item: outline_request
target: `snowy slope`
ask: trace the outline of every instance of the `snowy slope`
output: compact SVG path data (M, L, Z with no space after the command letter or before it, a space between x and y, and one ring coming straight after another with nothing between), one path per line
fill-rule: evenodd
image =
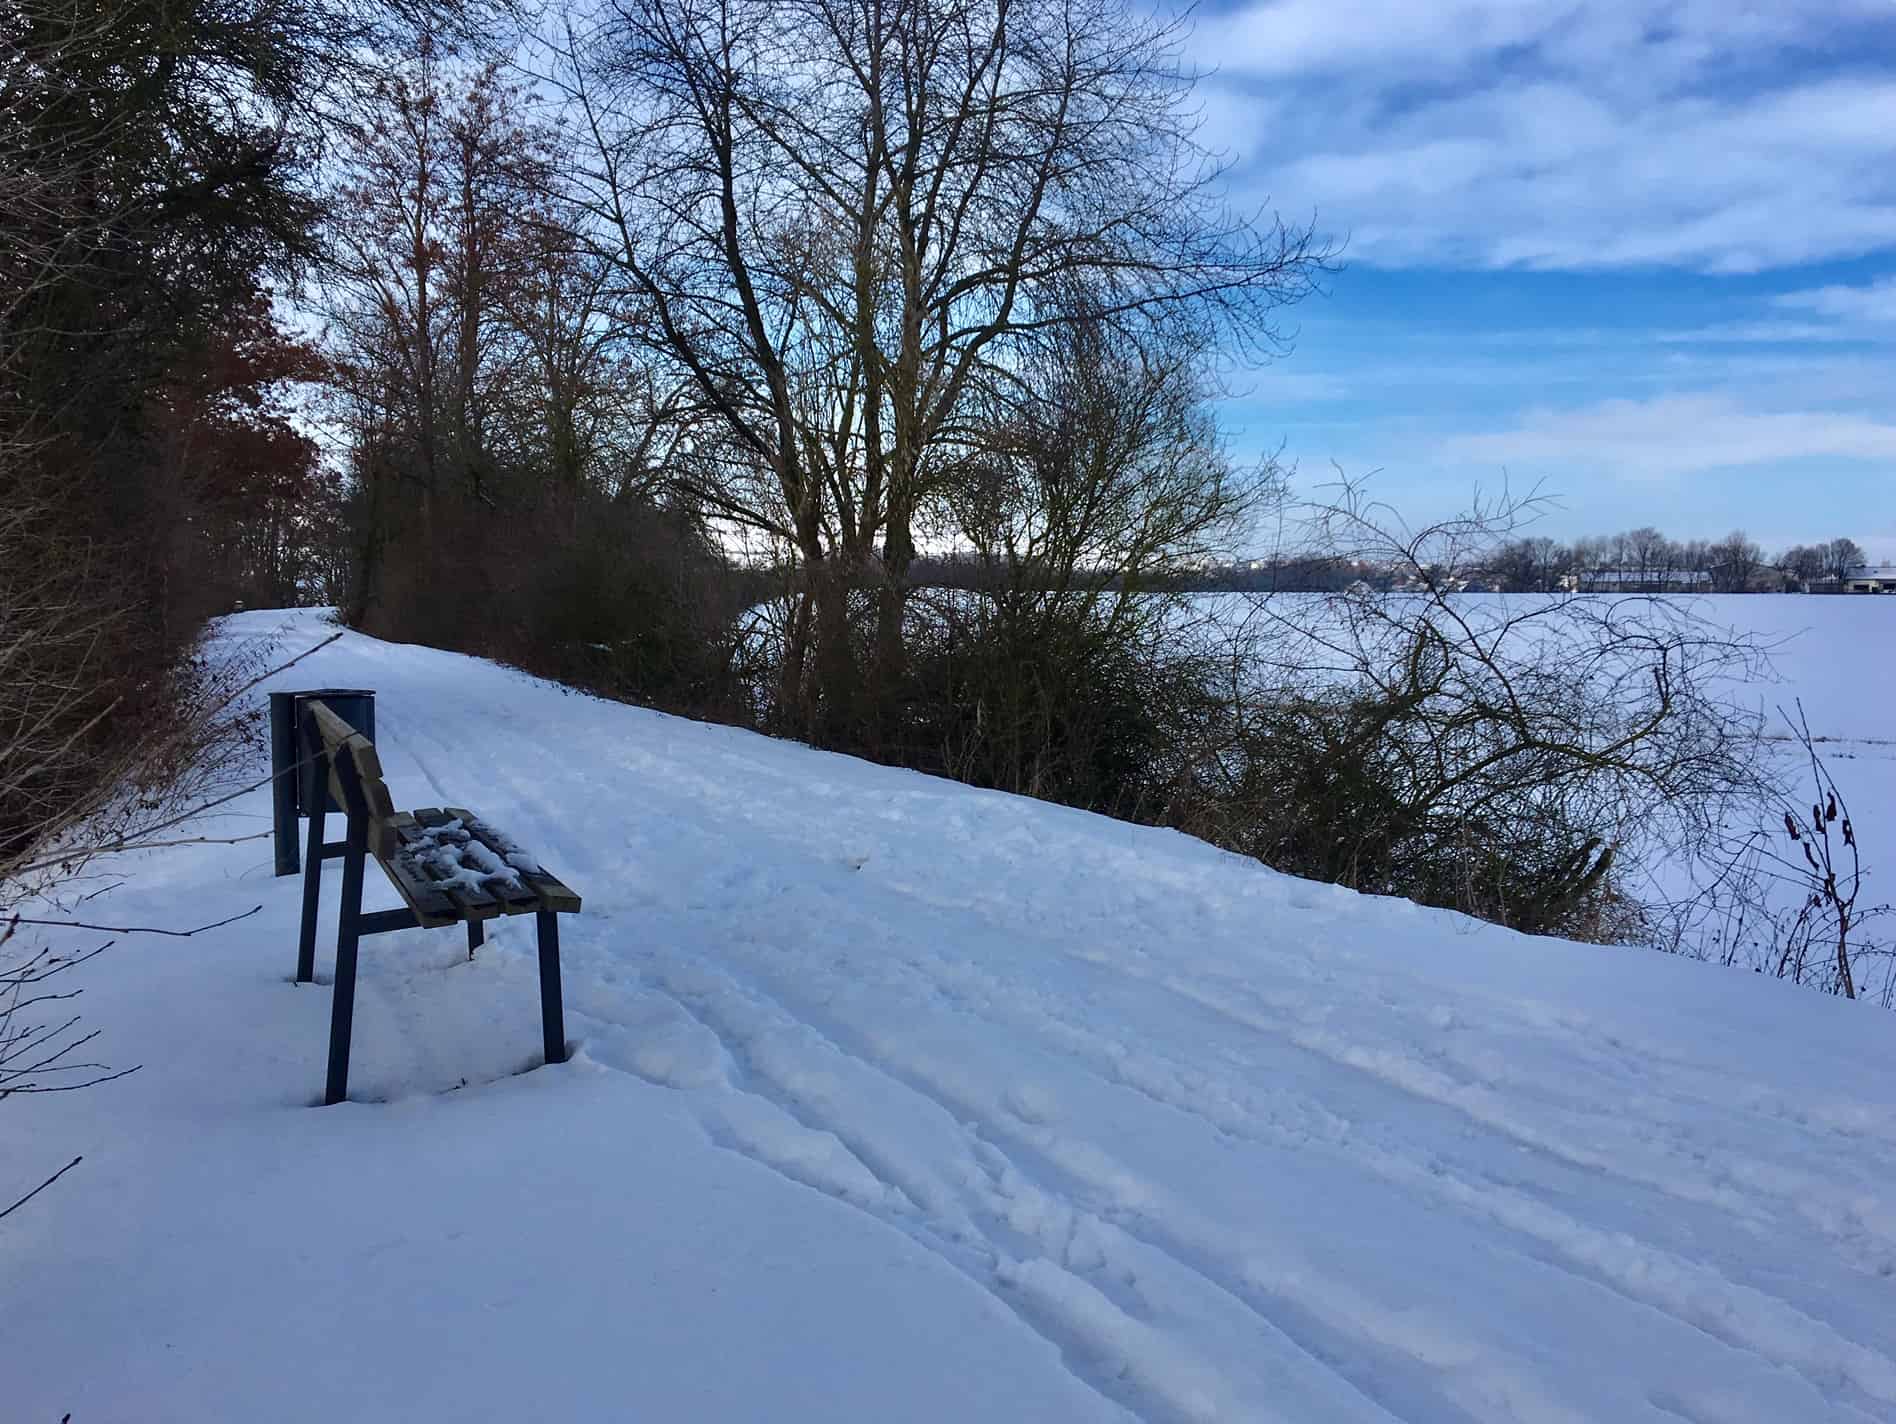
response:
M471 965L455 932L405 932L365 942L352 1104L318 1109L329 994L290 985L298 881L271 879L267 842L153 852L87 913L102 921L205 921L263 903L259 916L195 940L130 940L87 968L85 1012L111 1061L145 1066L119 1084L0 1107L0 1191L84 1152L86 1163L0 1227L0 1407L10 1421L558 1420L1749 1421L1896 1420L1896 1019L1710 966L1519 937L1452 916L1283 877L1192 840L585 698L470 659L348 635L281 681L377 688L381 755L398 803L470 805L522 838L588 900L564 931L570 1065L538 1070L531 925L506 921ZM286 614L246 614L224 625L229 640L283 626ZM221 824L245 832L268 821L260 792ZM287 617L288 651L326 631L306 613Z

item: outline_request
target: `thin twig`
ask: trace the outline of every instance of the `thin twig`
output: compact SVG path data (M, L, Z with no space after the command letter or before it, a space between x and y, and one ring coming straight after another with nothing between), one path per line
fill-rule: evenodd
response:
M57 928L68 928L117 933L142 933L173 937L189 937L245 919L259 912L262 908L260 903L246 911L218 921L183 931L144 926L111 926L82 922L30 918L15 916L9 921L10 926L21 924Z
M0 1212L0 1219L4 1218L46 1189L83 1160L83 1156L78 1156L31 1191Z
M232 845L271 838L274 832L263 831L245 835L232 837L221 837L203 836L154 841L139 840L127 843L124 849L131 851L142 851L191 845Z
M183 823L269 784L279 777L299 775L309 759L304 756L281 772L273 772L214 799L207 801L149 827L139 834L97 844L68 848L60 853L20 867L13 873L16 878L78 860L147 849L165 843L148 841L141 838Z
M153 836L239 798L269 783L279 775L298 775L305 759L299 759L296 765L283 772L274 772L226 794L201 803L131 834L98 843L67 846L57 853L9 868L7 878L15 880L55 867L68 865L100 856L150 848L165 843L148 840ZM338 640L344 635L340 630L287 660L257 674L221 698L201 715L208 716L232 705L238 698L264 681L285 671Z

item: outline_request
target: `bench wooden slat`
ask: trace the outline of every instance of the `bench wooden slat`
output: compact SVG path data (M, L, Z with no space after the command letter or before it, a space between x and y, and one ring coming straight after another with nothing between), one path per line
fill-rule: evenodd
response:
M539 873L523 873L522 878L540 899L545 908L556 913L578 913L581 908L581 900L578 894L552 876Z
M490 919L503 912L503 902L487 892L485 888L475 889L462 885L451 886L437 882L431 882L460 909L465 918L472 920ZM437 808L420 808L413 813L414 820L425 830L438 829L449 824L454 818L453 813ZM418 832L414 838L418 841L424 839Z
M349 757L355 767L372 823L379 823L393 816L395 811L374 743L358 732L319 699L312 699L306 704L329 759L329 791L339 806L348 803L335 764L340 758ZM379 840L372 824L371 843Z
M508 914L530 913L543 907L540 897L526 884L523 876L519 882L489 881L483 887L501 903Z
M325 750L333 756L339 746L355 733L355 729L319 699L312 699L304 705L315 720L318 732L325 745Z
M399 890L417 913L441 918L442 923L451 924L466 918L491 918L495 910L471 913L467 904L454 898L453 892L429 878L419 865L401 855L403 850L423 839L416 825L416 818L409 813L399 813L386 824L392 838L386 856L378 854L377 858Z
M383 859L377 857L388 878L424 927L434 928L450 926L461 920L461 909L437 888L412 876L404 865L394 858Z
M379 862L385 862L396 854L401 844L404 833L412 830L415 824L411 814L397 811L394 815L374 826L370 842L370 851Z
M357 733L348 738L347 747L354 756L357 770L372 819L379 821L387 820L395 814L395 808L386 784L378 753L371 741Z
M504 913L504 904L484 892L464 886L443 887L443 892L459 908L464 919L478 922L494 918Z
M502 902L509 914L527 913L553 907L546 904L530 883L529 875L509 861L504 837L497 837L491 828L464 808L443 808L449 818L459 820L472 838L480 843L519 878L511 883L503 879L485 882L483 888Z
M547 907L524 881L518 888L499 881L485 882L478 891L465 886L450 886L430 880L429 884L449 898L467 919L484 920L503 914L528 914ZM481 839L468 826L471 816L453 809L422 808L412 813L403 813L404 820L398 829L401 845L427 842L426 831L440 828L457 819L461 820L470 840Z
M581 897L547 871L536 861L531 869L515 868L546 909L561 913L578 913L581 907ZM450 817L457 818L491 850L505 860L511 855L520 853L519 847L508 837L463 808L446 808Z

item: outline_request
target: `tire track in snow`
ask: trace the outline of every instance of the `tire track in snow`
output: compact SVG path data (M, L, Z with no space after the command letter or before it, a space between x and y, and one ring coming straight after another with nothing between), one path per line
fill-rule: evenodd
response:
M1356 1142L1349 1147L1354 1160L1392 1183L1427 1193L1505 1227L1540 1247L1534 1258L1546 1261L1549 1249L1561 1259L1548 1263L1733 1347L1796 1369L1816 1385L1834 1377L1848 1378L1872 1398L1896 1404L1896 1364L1782 1298L1734 1281L1714 1268L1621 1233L1605 1233L1519 1191L1437 1171L1399 1154ZM1666 1192L1669 1182L1656 1174L1624 1171L1612 1157L1576 1148L1515 1119L1475 1089L1475 1100L1419 1062L1364 1055L1319 1033L1278 1020L1270 1025L1233 1007L1234 996L1193 993L1172 979L1153 981L1233 1021L1268 1033L1340 1067L1353 1069L1419 1099L1455 1110L1471 1121L1558 1160ZM1724 1193L1667 1192L1701 1204L1730 1206ZM1193 1103L1173 1100L1176 1110L1201 1114Z
M1534 1259L1708 1334L1730 1347L1793 1364L1814 1380L1835 1374L1854 1379L1871 1395L1886 1399L1891 1377L1887 1360L1856 1343L1831 1324L1811 1318L1791 1303L1731 1280L1720 1272L1633 1237L1596 1231L1530 1194L1461 1173L1451 1172L1358 1139L1336 1149L1404 1191L1422 1192L1471 1216L1493 1222L1535 1247ZM1334 1146L1293 1133L1243 1107L1227 1082L1192 1091L1160 1072L1131 1076L1124 1062L1105 1052L1086 1065L1105 1080L1117 1083L1166 1108L1198 1118L1219 1135L1270 1149ZM1201 1266L1235 1295L1255 1305L1244 1286ZM1166 1248L1176 1254L1203 1250L1168 1238ZM1229 1105L1225 1111L1206 1111L1206 1100ZM1168 1080L1181 1090L1166 1092ZM1295 1307L1279 1297L1279 1307Z
M1705 1333L1727 1345L1797 1369L1816 1385L1834 1376L1849 1379L1874 1399L1896 1403L1896 1364L1784 1299L1731 1280L1719 1270L1623 1234L1603 1232L1524 1192L1424 1166L1411 1157L1355 1141L1348 1148L1352 1160L1404 1189L1424 1192L1503 1227L1540 1248L1534 1258ZM1149 1081L1134 1089L1179 1111L1206 1118L1213 1129L1268 1146L1283 1146L1282 1134L1258 1134L1232 1122L1207 1117L1189 1094L1166 1095ZM1342 1066L1375 1071L1294 1033L1289 1040ZM1414 1095L1460 1109L1451 1097L1416 1091ZM1496 1127L1485 1115L1470 1114L1481 1125ZM1538 1140L1523 1140L1523 1145L1546 1150ZM1393 1081L1392 1086L1413 1090L1407 1082Z
M1000 1244L994 1223L964 1231L918 1209L898 1180L913 1175L886 1152L869 1148L860 1135L810 1112L799 1097L757 1070L749 1042L712 1011L701 996L695 1008L669 987L660 991L716 1039L727 1057L744 1071L732 1090L757 1095L806 1128L835 1137L894 1194L897 1204L867 1200L827 1182L788 1172L768 1153L733 1138L715 1141L763 1167L830 1196L899 1231L958 1270L1004 1306L1026 1328L1055 1347L1068 1371L1112 1406L1150 1424L1186 1424L1233 1417L1225 1407L1203 1407L1218 1393L1200 1365L1174 1362L1169 1370L1141 1369L1135 1357L1113 1364L1097 1338L1116 1324L1120 1333L1137 1322L1110 1307L1080 1314L1060 1307L1066 1293L1048 1290L1042 1277L1040 1291L1015 1289L1024 1279L1015 1260ZM1179 1352L1153 1336L1143 1341L1146 1356ZM1177 1388L1178 1375L1198 1377L1187 1391ZM878 1065L844 1054L860 1067L878 1071Z
M855 1071L879 1079L931 1110L950 1131L971 1177L993 1184L1018 1169L982 1162L982 1154L1000 1151L956 1119L946 1103L891 1073L885 1064L856 1054L756 987L719 971L731 997L779 1022L767 1027L741 1023L702 990L682 1003L675 983L658 990L713 1036L741 1076L730 1088L757 1095L808 1129L832 1134L899 1196L900 1207L791 1172L751 1145L712 1132L719 1145L846 1204L911 1237L994 1296L1032 1330L1057 1348L1071 1371L1104 1398L1150 1422L1231 1419L1300 1421L1310 1415L1260 1414L1254 1402L1247 1405L1216 1368L1138 1318L1135 1308L1092 1263L1074 1260L1073 1238L1087 1214L1042 1192L1068 1226L1052 1238L1000 1201L961 1184L956 1208L943 1212L938 1190L915 1187L916 1165L904 1160L899 1150L874 1144L840 1114L815 1112L808 1096L781 1079L755 1048L761 1038L786 1028L805 1031ZM1388 1415L1328 1411L1321 1417L1386 1421Z
M1728 1346L1774 1363L1791 1365L1815 1383L1834 1377L1852 1380L1870 1397L1896 1401L1896 1366L1777 1297L1731 1281L1716 1270L1683 1260L1661 1248L1596 1230L1526 1195L1431 1170L1405 1157L1358 1144L1350 1149L1378 1175L1409 1190L1420 1190L1512 1231L1540 1246L1533 1259L1673 1319ZM1111 1170L1077 1178L1086 1191L1107 1193L1092 1206L1120 1224L1146 1223L1135 1235L1197 1272L1282 1332L1274 1310L1297 1311L1301 1303L1281 1297L1259 1298L1252 1283L1208 1263L1209 1230L1195 1244L1162 1224L1185 1213L1175 1201L1160 1215L1111 1198ZM816 1031L832 1046L958 1115L970 1117L987 1133L999 1131L1014 1148L1046 1155L980 1102L946 1092L895 1066L872 1048L853 1051L832 1023ZM1503 1369L1467 1387L1462 1403L1469 1408L1535 1393L1519 1373ZM1328 1369L1346 1352L1332 1345L1286 1336ZM1350 1321L1374 1318L1374 1304L1360 1301L1333 1322L1349 1332ZM1364 1340L1402 1353L1403 1325ZM1148 1087L1135 1090L1176 1110L1204 1119L1194 1104L1154 1095ZM1558 1402L1539 1390L1539 1406L1547 1418L1562 1417ZM788 1010L779 1002L780 1011L809 1026L810 1016ZM1074 1210L1087 1210L1087 1200L1066 1194ZM1231 1127L1206 1120L1217 1131Z
M717 1040L728 1064L726 1086L735 1093L756 1097L788 1118L806 1133L834 1140L858 1168L881 1189L867 1200L877 1215L906 1222L924 1222L924 1215L901 1182L902 1166L870 1138L809 1110L806 1097L758 1070L750 1039L719 1029L714 1015L701 1006L704 1000L666 985L657 989L688 1018ZM815 1175L804 1184L863 1205L847 1188ZM753 1145L745 1152L755 1160L766 1161L765 1155ZM777 1162L765 1162L782 1172Z
M1839 1245L1860 1249L1866 1237L1876 1241L1888 1261L1896 1261L1896 1209L1884 1202L1839 1196L1826 1179L1775 1164L1755 1163L1734 1155L1724 1158L1727 1172L1739 1178L1745 1190L1700 1178L1687 1170L1664 1171L1645 1165L1632 1155L1593 1150L1519 1118L1488 1082L1458 1083L1411 1054L1369 1050L1334 1034L1283 1015L1237 1006L1244 1000L1257 1001L1248 986L1228 981L1207 986L1178 975L1152 973L1102 956L1078 956L1124 978L1159 989L1246 1030L1290 1044L1324 1062L1353 1071L1417 1100L1452 1110L1471 1123L1570 1166L1581 1168L1697 1206L1711 1206L1754 1226L1768 1225L1772 1218L1755 1200L1760 1191L1805 1219ZM1647 1150L1662 1152L1669 1167L1685 1170L1693 1160L1650 1142ZM1621 1120L1613 1114L1592 1114L1594 1123L1617 1133ZM1889 1274L1881 1265L1873 1265L1871 1274Z
M996 1140L996 1132L1013 1137L981 1103L958 1097L848 1042L854 1036L832 1024L819 1025L754 984L723 972L733 989L790 1023L813 1033L821 1044L866 1073L887 1081L939 1111L948 1121L969 1123L963 1134L977 1150L968 1155L989 1185L988 1200L976 1198L964 1205L983 1231L982 1273L975 1278L992 1291L996 1284L1031 1294L1062 1323L1053 1338L1076 1331L1092 1336L1088 1352L1127 1356L1126 1368L1135 1368L1140 1352L1114 1348L1127 1335L1141 1338L1143 1352L1157 1350L1171 1362L1160 1375L1133 1377L1145 1394L1157 1393L1173 1408L1163 1418L1233 1417L1200 1407L1218 1394L1206 1365L1183 1356L1176 1346L1165 1347L1138 1315L1138 1303L1113 1288L1109 1262L1075 1271L1073 1240L1086 1221L1106 1225L1105 1218L1026 1170ZM1315 1392L1329 1397L1325 1419L1388 1420L1392 1417L1378 1400L1336 1367L1337 1356L1292 1334L1217 1279L1154 1242L1144 1242L1237 1307L1271 1338L1276 1338L1356 1399L1352 1406L1333 1388L1318 1385ZM839 1135L865 1163L880 1158L879 1175L898 1160L871 1147L860 1133L799 1103L799 1119ZM736 1058L758 1068L740 1029L701 999L689 1009ZM940 1252L939 1232L931 1231L921 1243ZM950 1251L947 1258L968 1271L965 1253ZM781 1103L786 1088L779 1083L770 1096ZM994 1292L1018 1310L1018 1303L1003 1291ZM983 1160L983 1152L1001 1159L997 1165ZM959 1244L959 1233L948 1231L947 1240Z
M1113 1190L1114 1171L1087 1171L1090 1149L1081 1144L1077 1161L1059 1144L1039 1147L1010 1139L1013 1151L1037 1163L1041 1177L1064 1180L1073 1200L1088 1201L1106 1226L1200 1277L1239 1310L1353 1387L1383 1419L1413 1418L1418 1407L1439 1424L1475 1424L1499 1404L1508 1417L1527 1417L1549 1424L1590 1424L1540 1385L1527 1365L1437 1323L1424 1326L1349 1288L1290 1248L1272 1243L1269 1276L1303 1285L1301 1290L1261 1285L1260 1243L1247 1242L1246 1259L1233 1265L1220 1260L1229 1234L1217 1224L1197 1218L1178 1201L1125 1201Z
M955 1231L917 1206L900 1179L912 1175L880 1151L857 1152L858 1136L810 1111L803 1098L758 1069L750 1035L737 1030L711 1008L709 994L684 991L675 985L653 985L651 990L712 1039L722 1064L721 1093L752 1099L791 1120L803 1131L832 1138L882 1191L866 1191L831 1172L809 1170L807 1163L761 1139L766 1133L735 1131L716 1100L694 1103L694 1114L714 1144L806 1189L814 1190L899 1232L948 1264L1003 1305L1024 1327L1056 1349L1065 1367L1118 1415L1148 1421L1190 1421L1199 1416L1152 1409L1156 1401L1139 1399L1110 1373L1089 1368L1085 1343L998 1287L997 1258L990 1236L977 1230ZM651 1078L635 1064L622 1066L596 1056L596 1061L670 1087L665 1077ZM719 974L736 994L748 992L731 976Z
M1608 1153L1578 1159L1569 1145L1568 1160L1697 1205L1713 1205L1754 1225L1769 1223L1769 1216L1757 1208L1760 1193L1789 1205L1841 1245L1854 1250L1867 1239L1881 1238L1884 1261L1865 1267L1872 1274L1889 1274L1896 1257L1896 1202L1867 1200L1863 1191L1841 1196L1824 1172L1795 1172L1774 1164L1735 1156L1727 1141L1718 1149L1739 1182L1700 1181L1689 1169L1700 1162L1700 1154L1665 1153L1669 1171L1636 1175L1619 1170L1620 1157ZM1593 1063L1607 1061L1613 1075L1656 1066L1686 1067L1702 1075L1708 1067L1702 1059L1673 1058L1658 1045L1640 1045L1637 1054L1597 1055L1585 1024L1575 1025L1558 1005L1522 1004L1516 996L1483 993L1477 985L1460 989L1475 1004L1485 1025L1498 1020L1515 1031L1556 1029L1579 1057ZM1149 968L1144 955L1128 953L1111 933L1097 938L1116 947L1111 953L1072 944L1053 946L1068 957L1124 979L1180 994L1182 981ZM1342 972L1312 957L1273 955L1269 971L1274 980L1298 971L1311 992L1335 1001L1362 996ZM1896 1141L1896 1116L1863 1103L1842 1122L1824 1124L1847 1144L1861 1133ZM1222 1013L1227 997L1256 998L1256 986L1250 979L1219 976L1190 986L1188 1000ZM1725 1117L1731 1107L1729 1075L1721 1075L1703 1094L1680 1096L1675 1091L1662 1097L1669 1104ZM1431 985L1379 969L1382 1007L1399 1011L1405 998L1432 998ZM1311 913L1334 907L1334 888L1298 883L1289 902ZM1565 1081L1524 1078L1522 1090L1537 1103L1560 1100ZM920 901L952 914L957 905L920 882L905 886ZM1279 1034L1294 1025L1280 1017L1267 1021L1225 1014L1233 1023ZM1541 1135L1527 1144L1552 1150L1561 1145ZM1592 1121L1618 1126L1619 1117L1599 1114ZM1183 891L1191 884L1175 875L1168 879ZM1647 1151L1663 1151L1665 1143L1648 1142ZM1811 1111L1790 1117L1803 1126ZM1676 1091L1678 1074L1671 1074L1669 1083Z

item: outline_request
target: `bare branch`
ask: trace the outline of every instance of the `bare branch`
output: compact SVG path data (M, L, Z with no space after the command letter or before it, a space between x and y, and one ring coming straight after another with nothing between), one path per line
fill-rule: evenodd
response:
M84 1160L82 1156L77 1156L36 1187L4 1209L0 1211L0 1220L25 1204L54 1183Z
M136 933L175 937L190 937L246 919L259 912L262 908L260 904L244 912L187 930L176 930L150 926L110 926L78 921L37 919L14 915L8 921L10 927L21 925L118 933Z

